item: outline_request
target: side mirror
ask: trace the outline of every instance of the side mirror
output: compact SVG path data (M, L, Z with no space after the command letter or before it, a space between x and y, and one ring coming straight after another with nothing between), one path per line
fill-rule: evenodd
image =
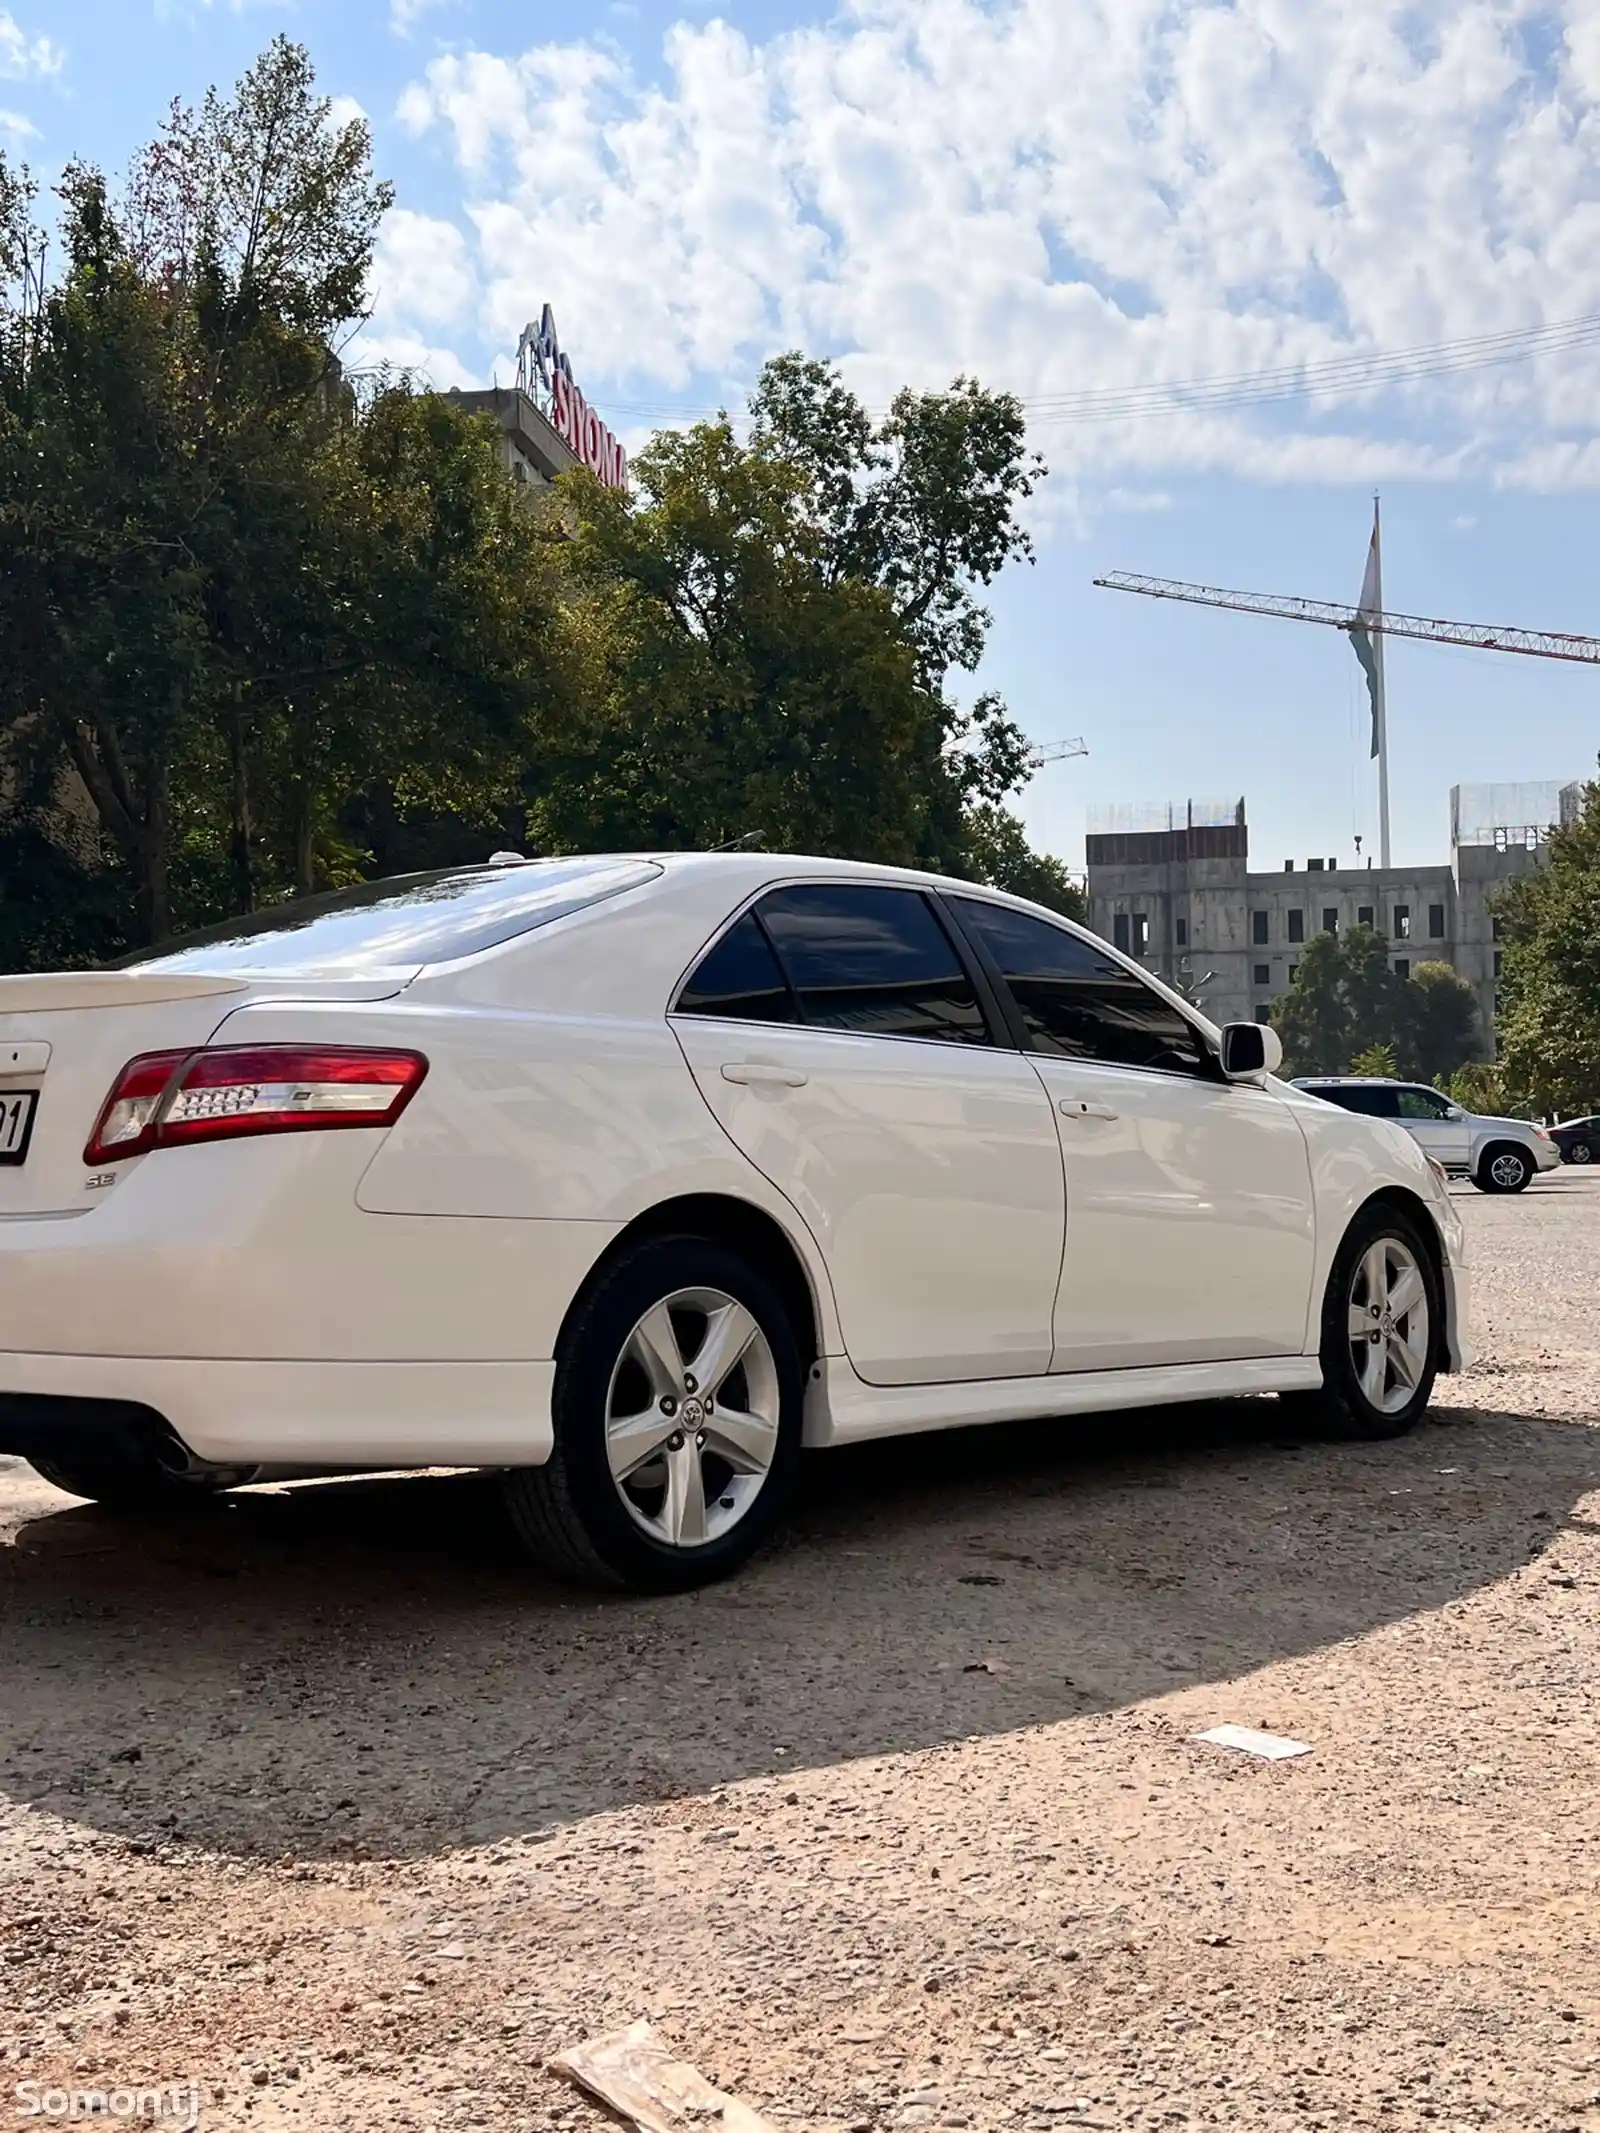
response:
M1448 1107L1445 1115L1447 1119L1453 1122L1458 1122L1464 1119L1467 1114L1462 1107L1452 1103Z
M1228 1080L1246 1080L1277 1072L1283 1061L1282 1045L1277 1033L1270 1026L1253 1022L1225 1023L1220 1032L1220 1062L1223 1074Z

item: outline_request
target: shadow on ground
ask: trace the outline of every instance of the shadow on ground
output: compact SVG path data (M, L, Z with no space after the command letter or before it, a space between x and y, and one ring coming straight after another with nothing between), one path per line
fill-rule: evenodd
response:
M0 1560L0 1793L73 1821L128 1837L274 1856L425 1855L738 1780L1079 1716L1260 1667L1443 1605L1516 1570L1549 1545L1600 1481L1600 1433L1528 1416L1454 1411L1397 1445L1286 1444L1274 1402L1256 1401L1066 1425L960 1433L813 1457L800 1504L778 1546L729 1585L667 1600L603 1600L554 1588L527 1571L502 1520L492 1477L469 1475L347 1481L236 1495L179 1524L127 1524L39 1489ZM0 1469L0 1499L25 1471Z

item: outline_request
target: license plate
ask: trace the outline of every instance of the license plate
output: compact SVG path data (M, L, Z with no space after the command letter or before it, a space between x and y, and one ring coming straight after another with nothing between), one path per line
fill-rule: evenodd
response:
M36 1090L0 1095L0 1165L16 1166L23 1163L27 1155L38 1095Z

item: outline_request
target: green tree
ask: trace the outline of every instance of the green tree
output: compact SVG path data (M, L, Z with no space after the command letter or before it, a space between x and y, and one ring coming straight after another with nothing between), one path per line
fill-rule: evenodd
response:
M1349 1070L1354 1075L1392 1079L1398 1072L1395 1052L1392 1044L1371 1044L1350 1059Z
M124 937L157 941L173 928L361 872L361 793L377 786L390 813L450 813L486 823L517 795L541 717L558 695L551 547L502 476L490 429L396 385L360 398L345 385L329 344L358 308L385 189L371 179L365 126L334 127L303 52L279 38L226 101L212 94L198 117L176 109L117 206L98 173L73 168L62 185L65 268L53 287L42 282L26 177L0 175L0 723L0 860L53 853L46 871L83 912L77 956L106 952L104 871L123 877ZM7 896L0 924L15 959L61 959L73 928L44 921L25 896Z
M1400 1055L1407 1076L1446 1085L1458 1069L1473 1059L1480 1050L1479 1021L1475 996L1468 983L1449 963L1430 961L1413 965L1405 998L1406 1026Z
M1600 1095L1600 784L1591 783L1576 819L1551 833L1545 866L1518 879L1502 892L1496 905L1505 928L1498 1022L1501 1076L1510 1100L1530 1109L1565 1116L1593 1110Z
M1450 1078L1449 1090L1452 1100L1467 1110L1492 1116L1505 1115L1509 1103L1498 1064L1480 1060L1470 1062L1458 1068Z
M1344 967L1338 936L1320 932L1306 945L1289 988L1273 1004L1272 1019L1283 1044L1287 1070L1296 1074L1329 1074L1343 1071L1349 1056L1349 1009L1343 993Z
M951 668L976 665L989 621L975 592L1029 545L1014 513L1037 477L1015 401L960 379L948 394L902 394L879 429L829 366L788 355L768 364L752 396L750 441L740 444L728 419L658 436L632 463L635 493L624 497L584 477L567 477L573 532L562 553L570 588L570 668L587 721L567 758L543 764L530 807L536 835L549 844L748 841L977 873L1074 901L1064 870L1034 854L1002 803L1028 778L1028 742L992 695L962 711L946 691Z
M1307 943L1291 986L1274 1004L1274 1017L1292 1073L1344 1073L1356 1057L1381 1049L1392 1059L1406 1056L1411 1025L1407 981L1397 977L1389 966L1387 941L1370 926L1357 926L1340 935L1323 932Z

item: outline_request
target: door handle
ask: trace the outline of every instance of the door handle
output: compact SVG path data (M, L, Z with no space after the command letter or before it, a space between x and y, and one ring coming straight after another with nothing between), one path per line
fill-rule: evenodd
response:
M1065 1115L1072 1118L1114 1121L1120 1116L1111 1106L1095 1100L1065 1097L1058 1101L1058 1109Z
M724 1063L720 1070L723 1079L731 1084L801 1088L807 1084L807 1076L801 1071L770 1064L754 1062Z

